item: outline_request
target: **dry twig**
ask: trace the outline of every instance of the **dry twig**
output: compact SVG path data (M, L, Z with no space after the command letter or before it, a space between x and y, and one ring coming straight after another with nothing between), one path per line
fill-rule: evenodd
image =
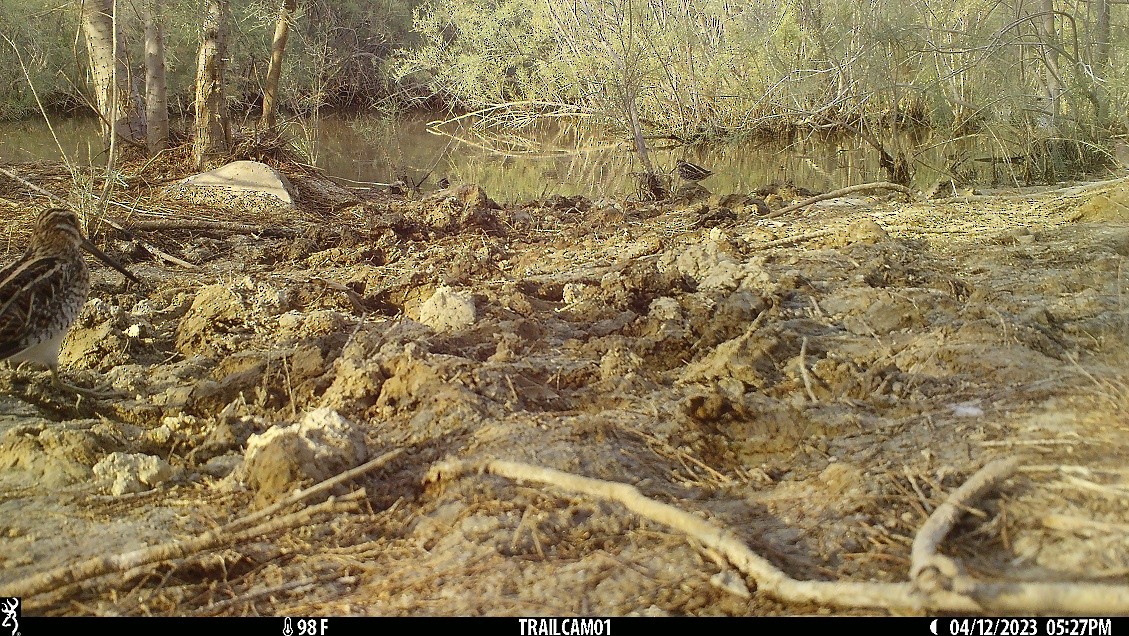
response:
M170 542L126 553L92 558L72 565L62 566L12 582L4 586L2 595L26 597L47 592L95 577L117 572L126 572L143 565L180 558L199 552L260 538L265 535L305 524L313 517L324 513L356 511L365 495L363 488L343 496L304 508L270 521L259 522L288 507L325 492L385 465L402 453L403 449L395 449L377 458L293 494L289 497L257 512L229 523L220 528L190 539Z
M908 187L890 182L875 182L864 184L859 184L842 188L829 192L817 195L780 209L770 214L764 218L775 218L821 201L840 197L855 192L876 189L892 189L906 194L912 198L917 196L915 192Z
M703 547L723 555L731 564L756 582L762 592L780 601L792 603L812 603L837 607L925 610L953 612L1000 612L1066 614L1109 614L1122 611L1129 605L1129 587L1095 584L976 583L967 595L943 589L927 594L911 583L876 583L845 581L802 581L791 578L766 559L753 552L731 531L673 506L647 498L631 485L600 480L518 462L499 460L472 462L449 460L434 465L427 474L428 483L455 479L481 471L517 481L538 482L566 490L621 503L634 513L676 529L701 543ZM965 501L999 477L996 467L987 477L973 476L972 487L957 489ZM940 540L949 526L926 524L931 530L928 536ZM939 507L960 510L955 502ZM1009 462L1005 467L1008 471L1016 465Z
M321 276L314 276L310 280L320 282L330 289L336 291L344 293L351 303L355 311L361 314L368 313L368 309L364 303L363 297L355 291L344 284Z
M830 229L823 229L778 239L758 244L750 244L749 249L754 250L769 249L793 244L816 238L832 235L838 233L839 229L832 228Z
M197 265L166 253L150 243L134 236L135 240L151 253L161 259L187 269L198 269ZM50 192L30 182L16 174L0 166L0 172L17 181L32 190L39 193L64 206L71 207L65 200ZM103 216L103 221L126 234L132 236L121 224Z
M258 539L265 535L306 524L314 517L321 514L347 512L359 509L358 500L365 496L365 491L361 489L348 495L308 507L242 531L230 532L235 523L190 539L174 541L124 553L95 557L70 565L62 566L9 583L4 586L2 595L27 597L47 592L92 578L118 572L125 572L142 565L182 558L188 555L222 546Z
M805 389L811 403L817 403L818 401L813 389L811 379L808 371L806 367L806 359L808 339L805 336L802 341L801 349L799 357L799 363L800 371Z
M251 234L266 236L293 236L297 234L296 230L285 228L273 227L228 221L213 221L194 219L155 219L151 220L139 220L129 223L128 229L139 231L162 230L218 230L232 233Z
M910 578L925 591L929 593L942 587L951 588L942 579L946 577L952 579L960 574L959 564L947 557L937 554L937 547L959 519L972 501L997 482L1011 475L1020 462L1018 456L994 461L985 466L957 489L930 515L915 537L911 551L911 563Z

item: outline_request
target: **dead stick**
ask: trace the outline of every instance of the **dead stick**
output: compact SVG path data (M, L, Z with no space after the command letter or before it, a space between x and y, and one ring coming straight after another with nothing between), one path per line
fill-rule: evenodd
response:
M220 230L238 233L250 233L254 234L291 236L298 234L296 230L285 228L270 228L258 225L235 222L180 219L173 219L137 220L129 224L128 229L138 231L161 230Z
M815 238L831 235L838 233L840 230L832 228L833 229L824 229L784 238L774 240L761 244L757 244L749 245L750 249L768 249L792 244Z
M824 200L841 197L854 192L875 189L892 189L904 193L911 197L917 197L916 192L905 186L889 182L874 182L865 184L859 184L839 189L826 193L814 196L789 206L780 209L770 214L766 218L775 218Z
M4 586L3 595L27 597L51 591L57 588L115 572L123 572L142 565L179 558L223 545L229 545L260 538L265 535L307 523L313 516L327 512L354 511L359 508L356 499L362 498L366 492L362 489L346 496L321 503L255 526L243 531L231 533L226 526L191 539L174 541L124 553L91 558L72 565L62 566L9 583Z
M512 461L494 460L480 464L453 460L437 464L428 471L427 481L440 481L482 471L519 481L534 481L552 485L565 490L619 502L636 514L676 529L722 555L740 571L755 580L760 590L781 601L852 607L917 607L921 604L913 588L907 584L803 581L793 579L766 559L750 550L732 531L670 505L645 498L634 486L579 476L552 469ZM971 612L980 609L972 600L950 593L939 604L954 611Z
M153 254L159 258L187 269L198 269L198 266L166 253L161 250L154 245L137 237L132 237ZM44 195L66 207L71 207L64 199L28 181L4 168L0 167L0 172L21 183L30 189ZM103 216L102 220L118 230L130 234L121 225L109 218Z
M760 590L781 601L793 603L814 603L838 607L902 609L981 613L987 611L1020 613L1103 614L1122 613L1129 604L1129 587L1099 584L1073 583L1054 584L1028 583L999 583L977 584L974 597L943 590L924 597L917 587L909 583L877 583L842 581L802 581L791 578L766 559L753 552L731 531L670 505L646 498L634 486L574 475L562 471L511 461L464 462L452 460L438 463L429 470L425 481L435 482L484 471L516 481L531 481L552 485L562 489L618 502L637 514L676 529L722 555L739 570L755 580Z
M344 293L350 301L355 311L362 314L367 313L368 310L365 305L362 297L355 291L344 284L319 276L314 276L310 280L321 282L332 290Z
M945 502L935 509L917 533L912 545L910 577L927 593L942 587L951 588L951 581L960 575L960 567L955 561L937 553L938 546L962 515L970 501L978 497L997 482L1011 475L1019 464L1018 456L993 461L982 468L967 481L949 495Z
M808 340L805 336L802 341L799 362L801 375L806 392L811 402L816 404L818 401L813 390L812 383L806 365L806 356Z
M228 530L255 523L287 507L306 500L318 494L323 493L372 471L382 467L403 453L403 449L394 449L372 460L302 490L295 492L291 496L246 517L232 521L223 527Z

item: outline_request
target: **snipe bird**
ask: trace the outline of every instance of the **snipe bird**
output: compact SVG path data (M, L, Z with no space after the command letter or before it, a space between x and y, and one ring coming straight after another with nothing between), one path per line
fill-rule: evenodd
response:
M676 162L676 169L680 177L686 181L697 182L702 180L713 174L712 171L694 163L682 160Z
M60 208L50 208L41 213L34 226L28 248L18 260L0 270L0 360L25 361L46 365L51 371L53 383L57 386L90 395L100 394L61 383L57 373L58 359L62 340L88 299L90 289L89 274L81 249L85 249L136 283L141 282L120 264L97 248L82 234L77 217L73 212Z

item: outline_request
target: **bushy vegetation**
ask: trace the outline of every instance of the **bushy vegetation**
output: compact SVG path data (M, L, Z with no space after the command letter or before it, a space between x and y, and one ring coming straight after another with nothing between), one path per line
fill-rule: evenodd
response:
M847 130L884 145L902 129L946 130L953 136L980 134L997 137L1005 148L1018 140L1065 138L1090 142L1126 130L1129 107L1128 5L1112 4L1109 59L1101 59L1095 1L1077 4L1042 0L910 0L906 2L858 2L854 0L791 0L777 3L718 0L584 0L527 2L522 0L428 0L415 10L415 28L423 41L400 52L399 77L424 85L448 101L473 110L495 102L532 99L583 105L627 128L624 101L633 98L647 133L693 140L799 130ZM1053 30L1043 30L1049 6L1055 10Z
M776 2L697 0L319 0L298 2L281 81L282 109L310 113L323 106L446 106L460 110L507 107L536 115L560 107L597 116L609 129L689 142L769 134L847 132L875 147L893 176L904 162L905 135L940 134L940 141L976 136L993 141L1003 153L1031 153L1036 146L1074 152L1107 146L1110 134L1124 134L1129 123L1129 4L1105 0L1070 3L1058 0L912 0L897 2L842 0L783 0ZM28 79L52 107L86 108L87 58L75 4L0 0L0 30L15 46L0 41L0 119L26 116L35 110ZM227 88L233 112L254 116L280 0L232 3ZM200 25L198 2L162 3L172 109L190 112ZM130 70L141 74L141 29L132 3L119 3ZM1102 47L1101 7L1109 8L1108 47ZM26 65L27 79L14 53L18 48Z
M411 39L412 0L336 0L299 3L299 10L294 19L281 84L287 110L306 110L323 105L354 105L390 92L385 64L395 50ZM49 108L80 108L88 111L88 56L79 21L78 3L60 3L41 0L0 0L0 33L11 39L27 66L28 79L24 75L12 46L0 38L0 119L18 119L32 114L36 109L28 78ZM227 92L233 103L233 112L259 99L280 3L273 0L252 0L231 4ZM202 16L197 1L159 2L164 29L170 105L173 109L190 113ZM119 2L118 17L124 33L128 68L142 78L142 30L134 3Z

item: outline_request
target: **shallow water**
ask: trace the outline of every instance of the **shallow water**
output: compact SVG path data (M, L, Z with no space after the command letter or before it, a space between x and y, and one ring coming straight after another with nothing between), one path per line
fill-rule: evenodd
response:
M518 130L484 132L453 124L429 126L429 117L415 116L398 120L395 125L373 118L323 119L317 163L331 174L358 181L391 182L404 175L427 190L445 176L452 183L477 183L498 201L520 201L552 194L582 194L592 198L631 196L636 190L635 174L643 171L642 163L628 142L609 138L578 125L554 125ZM713 192L749 192L773 183L788 182L822 192L846 185L884 179L873 151L849 141L840 143L822 141L756 142L699 147L674 146L670 141L660 141L649 151L652 164L659 170L672 171L678 159L688 160L707 167L715 173L701 182ZM936 171L922 170L923 182L936 177Z
M578 124L483 132L460 124L428 125L434 118L417 114L393 120L374 116L334 116L288 121L286 130L299 153L347 186L362 188L406 177L426 190L437 188L438 181L445 176L452 184L473 182L482 186L496 201L515 202L555 194L582 194L592 198L632 196L636 188L633 173L642 172L642 164L627 142L603 136ZM704 165L715 172L701 183L713 192L749 192L773 183L788 182L818 191L885 179L874 151L854 138L835 141L800 139L783 141L738 143L692 148L659 141L651 152L651 161L660 170L672 170L677 160L684 159ZM59 160L61 147L71 162L101 164L104 159L95 118L59 118L52 121L58 145L42 119L0 123L0 162ZM990 150L971 147L956 149L940 144L930 148L923 142L915 160L915 187L926 190L939 182L948 182L947 167L956 151L967 158L991 156ZM976 183L1019 183L1024 176L986 162L964 161L965 177Z

